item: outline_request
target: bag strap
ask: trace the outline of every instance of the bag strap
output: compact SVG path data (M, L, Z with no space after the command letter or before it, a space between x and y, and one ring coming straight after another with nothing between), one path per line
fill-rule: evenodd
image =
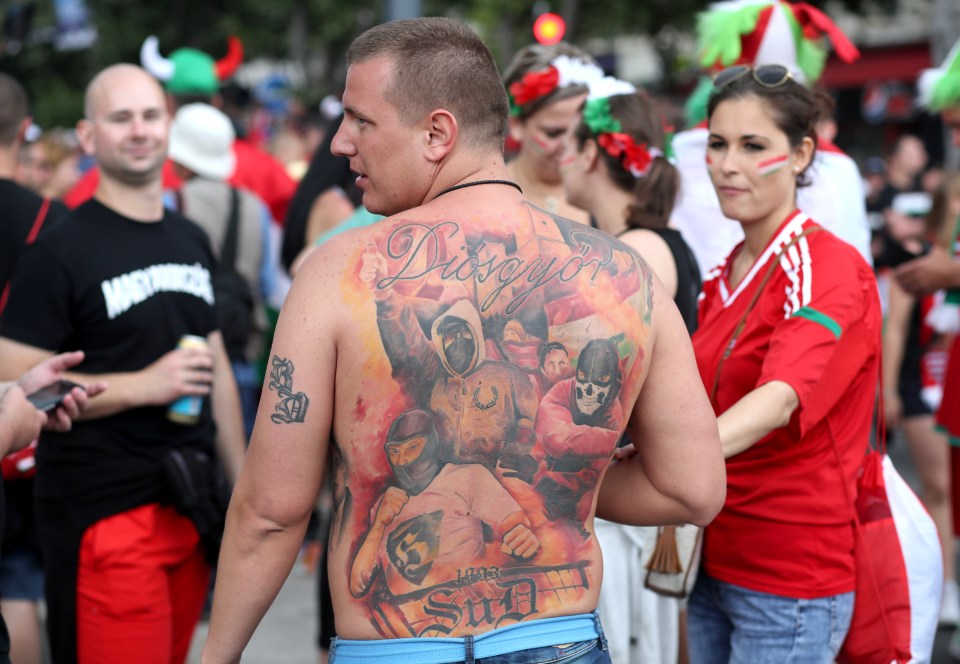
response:
M886 456L886 426L883 396L884 389L882 353L878 353L878 386L876 391L874 408L875 412L874 416L876 420L876 436L878 443L878 450L882 455ZM849 491L843 473L843 466L838 444L828 415L824 415L824 419L835 454L839 474L840 473L842 486L848 503L854 507L856 528L859 534L860 525L857 516L854 498L849 495ZM868 440L868 446L872 448L872 443Z
M755 306L766 285L775 271L784 253L802 238L823 229L817 226L806 228L799 234L792 237L790 241L781 248L770 263L769 267L737 325L734 330L723 354L718 363L710 395L710 402L715 404L715 399L718 388L721 370L724 362L731 354L739 337L745 328L748 316Z
M853 512L853 523L856 540L863 541L863 530L855 499L851 495L844 475L842 461L837 441L829 417L825 415L824 419L831 441L844 495ZM859 570L856 574L865 576L869 579L869 583L875 597L881 597L883 594L873 565L868 561L863 565L866 569L865 575L863 570ZM878 434L881 438L882 453L885 457L885 430L884 415L881 389L878 395ZM893 630L886 611L880 611L888 647L894 643ZM882 389L882 366L880 381Z
M51 201L50 197L44 197L43 200L33 224L24 244L29 245L34 242L47 216Z
M25 246L31 245L36 239L48 213L51 201L50 197L44 197L40 207L29 232L24 242ZM5 309L9 296L10 283L7 282L0 293L0 313Z
M239 222L239 197L238 190L234 187L230 187L230 209L228 217L228 222L220 257L220 269L225 270L234 271L238 248Z
M882 352L880 353L878 362L879 380L878 390L875 409L876 409L877 429L876 437L880 453L886 456L887 436L884 397L883 368Z

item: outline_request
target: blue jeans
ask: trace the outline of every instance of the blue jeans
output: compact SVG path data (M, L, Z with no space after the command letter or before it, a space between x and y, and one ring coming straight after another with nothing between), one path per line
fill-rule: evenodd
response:
M531 621L508 626L475 637L453 638L408 638L362 641L333 638L330 649L330 664L359 664L389 662L393 664L450 664L462 662L468 664L610 664L611 660L598 615L594 613ZM564 644L544 646L543 642L559 641ZM538 645L520 650L511 649L534 643Z
M699 664L826 664L833 662L846 636L853 613L854 592L816 599L795 599L751 590L710 578L702 568L688 602L687 614L690 661Z
M246 441L250 439L258 407L261 390L261 379L253 363L234 360L231 363L240 398Z

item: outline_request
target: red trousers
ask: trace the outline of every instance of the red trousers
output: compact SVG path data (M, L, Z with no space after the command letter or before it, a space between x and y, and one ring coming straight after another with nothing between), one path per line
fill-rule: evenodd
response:
M192 637L202 612L209 584L210 570L193 523L170 507L150 504L99 521L86 530L81 543L77 584L77 648L79 664L183 664L188 656Z

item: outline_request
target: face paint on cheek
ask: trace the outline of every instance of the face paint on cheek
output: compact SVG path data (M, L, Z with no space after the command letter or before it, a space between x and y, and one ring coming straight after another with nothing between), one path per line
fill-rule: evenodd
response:
M712 169L713 165L714 167L714 162L712 158L709 154L705 154L705 162L708 169Z
M784 154L783 156L775 157L762 161L757 164L757 170L759 175L764 176L770 175L782 169L787 164L788 156Z
M559 162L559 168L561 172L568 172L575 162L576 158L576 154L568 154L561 158Z
M546 154L552 150L551 146L545 141L541 138L535 135L531 136L531 143L536 150L541 154Z

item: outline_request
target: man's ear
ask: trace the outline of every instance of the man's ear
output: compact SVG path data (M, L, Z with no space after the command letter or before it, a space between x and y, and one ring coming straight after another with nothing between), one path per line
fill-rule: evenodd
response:
M22 121L18 130L17 135L17 140L21 143L26 142L26 136L27 132L31 125L32 125L33 121L31 116L26 116Z
M95 141L93 135L93 123L85 118L81 118L77 123L76 128L76 135L79 143L85 154L93 157L95 150Z
M429 161L438 162L445 158L453 150L459 135L459 127L455 116L447 110L437 109L427 116L425 143L425 147Z

